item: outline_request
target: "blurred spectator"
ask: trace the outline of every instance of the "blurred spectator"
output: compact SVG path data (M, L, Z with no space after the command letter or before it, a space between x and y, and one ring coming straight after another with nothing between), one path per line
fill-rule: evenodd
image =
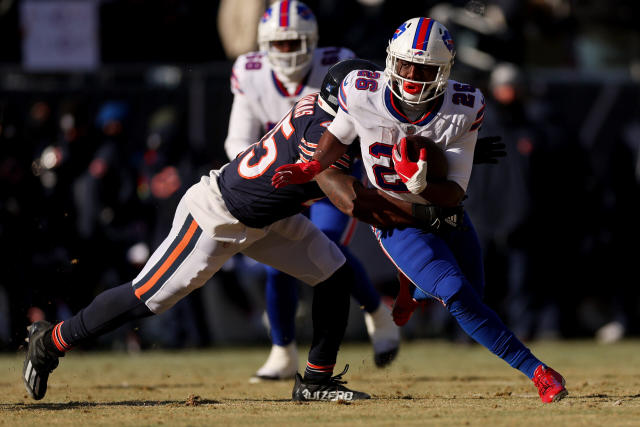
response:
M138 266L130 263L126 257L128 249L138 243L144 241L149 231L143 209L136 195L135 181L135 171L138 160L141 156L141 144L136 144L129 132L131 124L130 105L122 101L107 101L101 105L95 120L95 126L98 131L95 152L88 166L77 178L73 186L73 195L77 212L77 235L79 239L79 247L78 265L82 282L93 284L93 292L100 292L103 283L119 283L136 272ZM120 254L122 256L110 257L109 262L103 258L102 253Z
M258 23L267 6L270 2L266 0L221 0L218 12L217 19L219 35L227 58L233 60L242 54L257 50L257 29Z
M159 247L171 227L175 210L186 189L199 177L195 173L186 136L184 121L179 109L172 105L163 105L152 111L148 119L145 151L137 170L137 195L146 208L145 217L149 223L150 231L148 239L130 248L128 252L128 261L141 269L149 257L151 248ZM205 342L207 334L202 319L202 305L198 298L198 293L194 292L179 302L170 310L165 313L143 320L140 332L143 344L152 343L161 347L178 348L200 346Z

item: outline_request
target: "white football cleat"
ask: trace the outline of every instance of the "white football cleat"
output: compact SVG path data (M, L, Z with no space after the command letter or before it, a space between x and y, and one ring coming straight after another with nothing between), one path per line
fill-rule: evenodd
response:
M398 326L394 323L390 308L383 303L380 303L379 307L372 313L365 312L365 322L368 334L373 345L374 351L374 361L377 367L383 367L389 365L395 358L398 352L400 341L400 331Z
M298 355L296 343L294 341L286 346L273 345L268 358L264 364L249 380L250 383L257 383L266 380L288 380L294 378L298 367Z

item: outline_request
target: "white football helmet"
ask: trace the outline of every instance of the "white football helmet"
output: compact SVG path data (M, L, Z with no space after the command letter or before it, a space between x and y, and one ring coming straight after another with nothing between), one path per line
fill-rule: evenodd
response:
M270 63L278 76L290 81L296 81L301 79L310 66L313 52L317 45L318 36L317 21L311 9L302 2L295 0L282 0L269 5L262 17L258 27L258 42L260 50L266 52ZM300 40L300 49L295 52L281 52L272 46L271 42L284 40Z
M453 62L455 54L455 49L453 41L447 29L439 22L429 18L420 17L411 19L403 23L395 32L388 45L385 73L386 82L392 92L400 99L408 104L415 105L425 103L434 99L444 92ZM397 63L398 59L422 65L432 65L438 67L438 73L433 81L416 81L401 77L397 71Z

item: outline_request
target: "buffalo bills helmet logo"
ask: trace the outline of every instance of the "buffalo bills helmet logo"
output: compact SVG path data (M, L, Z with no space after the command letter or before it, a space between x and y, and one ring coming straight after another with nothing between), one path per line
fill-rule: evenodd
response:
M452 52L454 49L454 44L453 40L450 35L448 31L445 30L442 36L442 39L445 45L450 52Z
M272 8L270 7L266 9L261 19L261 22L266 22L270 17L272 13Z
M392 40L394 40L407 30L406 22L405 22L396 30L392 38Z
M308 20L314 18L313 12L306 5L298 3L297 11L300 17L306 20Z

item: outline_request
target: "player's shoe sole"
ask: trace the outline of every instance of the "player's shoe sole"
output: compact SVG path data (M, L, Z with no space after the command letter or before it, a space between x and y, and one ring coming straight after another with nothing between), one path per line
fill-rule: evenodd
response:
M33 323L28 329L28 335L27 339L28 343L27 353L23 365L23 380L26 390L33 399L38 400L42 399L46 393L49 374L58 366L59 361L57 356L46 350L43 339L47 333L51 333L53 326L49 322L43 321L39 321Z

